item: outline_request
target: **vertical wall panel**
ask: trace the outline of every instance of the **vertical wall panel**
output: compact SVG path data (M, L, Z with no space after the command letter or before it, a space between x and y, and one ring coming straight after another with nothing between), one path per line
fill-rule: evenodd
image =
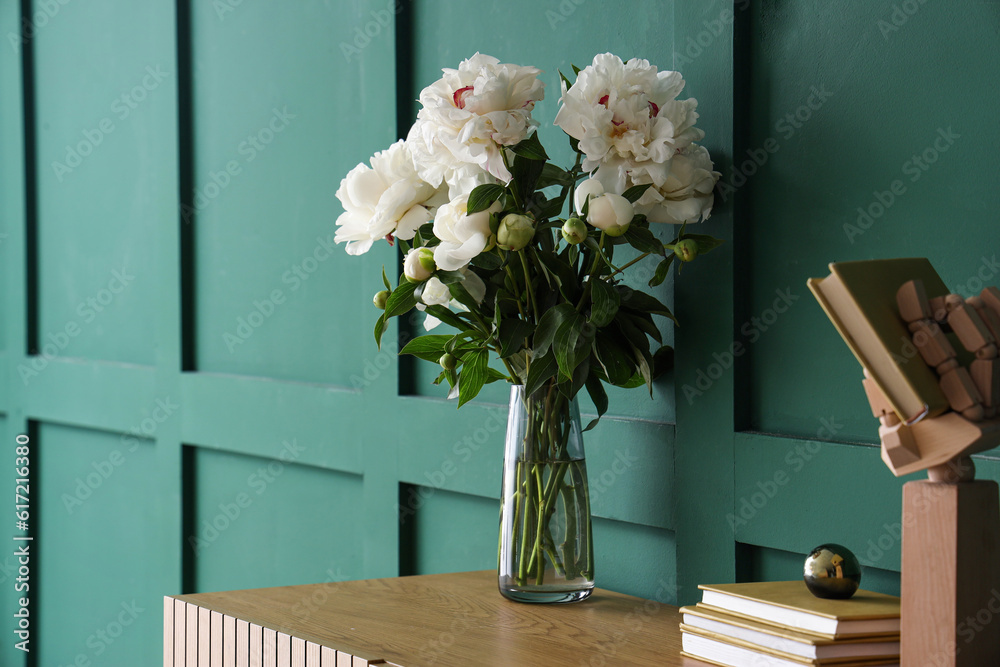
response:
M195 486L187 490L186 502L193 507L193 520L186 530L184 547L189 556L194 553L196 590L224 590L300 584L331 580L330 571L339 579L360 578L362 565L361 543L363 532L357 507L361 493L361 480L358 476L287 463L292 451L277 444L272 460L200 449L195 452Z
M38 585L33 648L37 651L39 665L73 664L81 654L94 664L118 665L153 664L159 661L162 632L162 594L173 583L164 567L166 556L160 548L159 498L148 493L156 474L153 446L147 441L126 445L117 434L53 425L41 424L35 444L36 486L33 503L40 530L34 547L41 555L33 561L34 583Z
M164 131L172 123L175 79L171 34L157 27L170 22L169 6L111 0L84 4L59 4L38 8L37 16L53 15L45 21L37 20L34 42L36 67L39 272L39 347L50 354L148 364L153 362L154 321L147 311L156 294L154 228L174 220L176 203L169 158L175 148Z
M348 61L336 42L351 39L350 26L370 20L369 7L385 10L385 3L271 2L242 4L222 14L214 3L192 3L194 106L194 217L196 226L197 360L198 369L347 385L361 369L356 361L371 353L370 295L380 288L378 274L363 275L362 264L331 245L340 208L334 196L342 177L358 162L393 141L395 108L391 21L362 53Z
M809 0L792 3L761 2L754 12L751 150L771 139L780 147L748 182L753 193L752 272L753 300L746 315L752 362L753 425L755 429L812 437L819 418L835 418L843 427L836 438L873 441L878 437L860 385L862 371L804 285L807 277L827 275L827 262L884 257L927 256L950 288L968 297L977 285L1000 283L995 224L1000 195L993 176L1000 133L991 111L1000 101L994 73L999 65L997 6L970 1L919 4L916 14L901 13L898 4L887 0L862 4L828 3ZM788 289L796 299L787 305L779 293Z

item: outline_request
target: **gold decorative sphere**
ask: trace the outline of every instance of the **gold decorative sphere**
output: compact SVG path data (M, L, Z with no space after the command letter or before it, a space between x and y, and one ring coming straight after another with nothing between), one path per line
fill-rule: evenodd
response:
M827 543L812 549L804 563L804 580L811 593L817 597L829 599L847 599L853 596L860 586L861 576L860 564L854 553L842 545Z

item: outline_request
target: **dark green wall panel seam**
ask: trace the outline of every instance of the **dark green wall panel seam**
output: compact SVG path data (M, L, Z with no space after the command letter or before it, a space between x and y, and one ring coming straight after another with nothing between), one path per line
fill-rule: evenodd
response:
M33 37L22 40L21 49L22 82L21 91L22 101L24 184L24 286L25 310L23 319L19 321L24 325L25 345L22 349L27 354L35 354L39 343L38 318L38 258L37 225L38 221L37 166L37 142L36 125L34 43ZM21 25L33 25L33 9L31 0L21 0Z
M180 370L193 370L197 369L196 348L196 303L197 293L195 273L196 216L193 199L194 185L194 164L195 126L193 118L192 46L190 0L176 0L176 23L177 113L177 137L179 237L177 247L179 275L180 319L179 325L180 345Z

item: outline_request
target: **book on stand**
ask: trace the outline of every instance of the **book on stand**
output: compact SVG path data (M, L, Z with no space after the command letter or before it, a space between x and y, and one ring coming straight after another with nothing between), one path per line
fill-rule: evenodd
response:
M950 292L927 258L904 258L833 263L829 265L832 274L825 278L813 278L808 281L808 286L859 362L870 374L902 421L910 423L923 416L932 417L949 410L949 401L940 387L938 375L919 358L907 353L912 338L906 323L899 315L896 293L903 284L911 280L922 280L928 296L944 296Z

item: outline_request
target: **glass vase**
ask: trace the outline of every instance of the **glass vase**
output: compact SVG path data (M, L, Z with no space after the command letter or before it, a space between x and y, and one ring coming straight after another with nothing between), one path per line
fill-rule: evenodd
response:
M498 569L499 590L507 599L531 603L559 603L580 601L588 597L594 586L594 566L588 482L578 406L575 399L569 400L550 382L529 397L522 386L512 386L505 444Z

